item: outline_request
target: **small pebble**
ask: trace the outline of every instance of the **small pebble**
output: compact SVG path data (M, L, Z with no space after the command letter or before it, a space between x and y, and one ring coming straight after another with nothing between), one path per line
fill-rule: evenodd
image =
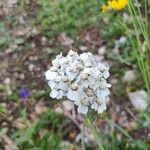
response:
M11 83L11 79L9 78L5 78L4 82L7 86L8 85Z
M87 47L85 46L81 46L78 48L82 51L87 51Z
M9 54L13 52L13 49L11 48L9 48L4 51L6 52L4 53Z
M0 1L0 7L4 6L3 5L2 1Z
M114 78L112 78L111 80L110 78L110 83L113 85L117 84L118 80Z
M10 2L8 3L15 4L17 3L17 0L7 0Z
M141 111L145 111L147 109L148 105L148 96L146 92L147 91L141 90L139 91L133 92L128 94L129 99L134 107L138 110Z
M95 55L94 54L94 58L96 62L102 63L102 62L104 58L103 56Z
M19 76L20 75L16 72L13 74L15 78L18 78Z
M73 110L74 107L73 103L68 101L65 101L62 103L65 109L69 111Z
M121 44L125 44L127 41L127 37L123 36L119 39L119 43Z
M135 71L131 70L127 70L129 71L126 71L123 77L123 81L126 82L131 82L135 80L136 78L136 76Z
M33 64L29 64L28 66L28 70L30 71L34 71L33 70L35 66Z
M55 107L55 112L62 114L63 114L63 110L59 107L57 107L56 109Z
M11 44L10 47L10 48L15 49L19 48L18 47L18 45L14 43L15 44Z
M47 47L43 50L46 52L49 54L50 54L54 53L53 49L51 49Z
M32 49L33 48L37 47L36 46L36 45L33 41L31 44Z
M20 79L23 80L25 79L25 76L22 72L19 76Z
M45 36L42 36L41 39L42 45L46 45L47 39Z
M47 111L47 109L43 104L39 102L40 103L36 104L35 109L35 111L37 115L41 115L42 113Z
M104 46L100 47L98 50L98 54L100 55L104 55L106 51L106 47Z
M39 33L39 31L35 28L33 28L31 32L31 35L34 36L38 35Z

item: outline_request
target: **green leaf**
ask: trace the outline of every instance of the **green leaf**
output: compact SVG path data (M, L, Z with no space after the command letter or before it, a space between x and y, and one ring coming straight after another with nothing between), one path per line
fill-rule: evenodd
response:
M9 128L3 128L1 129L0 130L0 138L5 134L7 133L8 129Z

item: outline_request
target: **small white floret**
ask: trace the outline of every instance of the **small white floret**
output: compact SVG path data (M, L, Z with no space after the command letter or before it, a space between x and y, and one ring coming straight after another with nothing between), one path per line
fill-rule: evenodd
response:
M47 80L51 80L55 79L55 78L58 74L59 73L48 70L45 74L45 76Z
M83 114L87 114L88 111L88 107L86 106L79 106L78 108L78 112Z
M57 97L58 93L59 92L55 89L53 89L50 94L50 97L55 98Z
M60 99L64 97L67 97L67 99L72 101L78 108L78 112L83 114L87 114L88 113L88 109L92 109L98 112L98 113L102 113L106 109L106 105L109 100L109 96L110 92L109 89L111 86L107 81L108 76L109 78L109 68L104 65L104 64L96 62L92 53L84 53L80 55L79 55L75 52L71 50L66 57L63 57L62 52L61 54L56 56L56 57L52 62L52 66L45 74L46 80L48 80L48 84L51 89L50 97L51 97L55 99Z

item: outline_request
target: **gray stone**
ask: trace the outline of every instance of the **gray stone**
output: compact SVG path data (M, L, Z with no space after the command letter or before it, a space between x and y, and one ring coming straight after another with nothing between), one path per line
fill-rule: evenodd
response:
M130 70L126 71L123 77L123 81L126 82L131 82L135 80L136 78L136 74L134 70Z
M133 92L128 94L129 99L134 107L138 110L141 111L145 111L148 106L148 96L146 92L147 91L141 90L139 91Z

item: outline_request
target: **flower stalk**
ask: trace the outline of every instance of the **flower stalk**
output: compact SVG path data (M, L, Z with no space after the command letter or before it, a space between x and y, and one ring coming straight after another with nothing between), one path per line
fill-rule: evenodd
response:
M102 142L103 144L102 139L100 135L101 133L100 134L100 129L96 129L98 128L93 124L94 120L93 122L91 114L88 114L86 118L86 122L87 126L91 129L91 131L94 136L98 146L99 150L105 150L103 145Z
M149 78L150 72L150 62L149 58L150 46L149 40L150 41L148 34L148 30L147 13L145 17L142 16L141 10L140 10L138 6L136 10L136 7L132 4L134 3L130 0L129 2L128 9L133 21L133 23L135 34L137 45L137 47L135 47L135 43L133 41L132 35L129 36L130 41L133 49L133 55L134 55L136 59L145 83L145 84L148 94L149 104L150 102L150 76ZM142 44L141 39L141 37L140 39L141 34L144 39L145 45L146 45L143 52L142 49L143 42ZM147 6L145 5L145 13L147 12ZM146 1L146 0L145 0L145 4L148 3ZM137 16L139 16L139 19L137 19ZM139 32L139 28L141 32L140 34ZM137 2L137 0L136 0L136 4Z

